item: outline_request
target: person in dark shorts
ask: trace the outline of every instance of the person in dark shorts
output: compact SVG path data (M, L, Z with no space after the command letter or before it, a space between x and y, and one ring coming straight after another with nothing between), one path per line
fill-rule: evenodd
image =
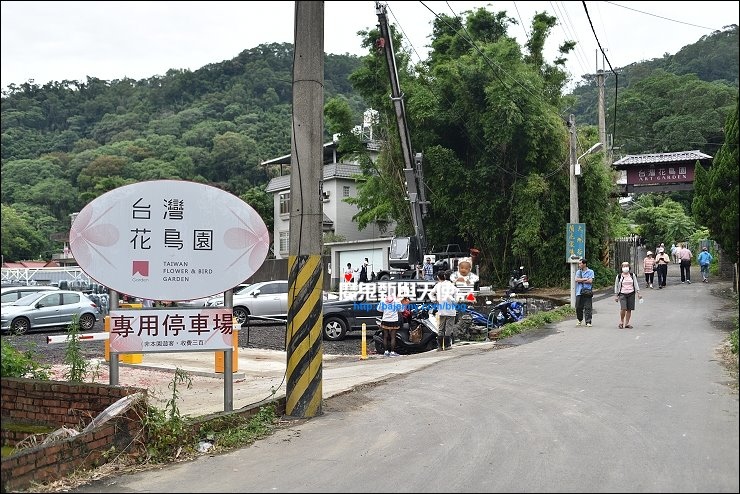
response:
M637 278L631 271L629 262L622 262L621 271L616 277L614 286L615 300L620 303L620 322L617 326L621 329L626 328L630 329L634 326L630 325L631 314L635 307L635 295L642 299Z
M382 312L381 323L381 328L383 332L384 350L385 348L384 356L389 357L394 357L399 355L395 352L396 342L396 334L400 324L399 311L403 310L393 294L388 294L378 305L378 310Z

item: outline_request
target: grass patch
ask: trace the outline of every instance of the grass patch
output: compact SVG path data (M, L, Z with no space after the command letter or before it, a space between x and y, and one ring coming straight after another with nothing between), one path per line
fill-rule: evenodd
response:
M563 320L575 314L575 309L568 305L564 305L552 310L540 312L536 314L526 317L520 321L504 325L498 337L499 339L509 337L530 330L539 328L545 325Z
M241 416L232 416L210 421L202 431L206 440L212 441L215 447L221 449L231 449L248 445L271 434L276 427L277 418L275 405L271 404L261 407L258 413L248 419Z

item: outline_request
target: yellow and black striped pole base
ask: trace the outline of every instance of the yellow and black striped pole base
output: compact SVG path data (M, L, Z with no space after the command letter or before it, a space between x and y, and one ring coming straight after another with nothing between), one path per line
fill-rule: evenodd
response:
M309 418L322 414L322 366L323 348L322 344L323 268L321 255L306 255L302 256L290 256L288 268L289 276L289 300L286 343L287 361L286 416L296 418Z

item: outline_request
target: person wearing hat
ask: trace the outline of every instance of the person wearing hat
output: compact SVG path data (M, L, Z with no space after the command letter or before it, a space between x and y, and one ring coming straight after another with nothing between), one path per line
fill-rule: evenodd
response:
M708 283L709 271L709 266L713 259L713 256L708 252L708 248L705 246L703 246L701 251L698 256L697 259L700 265L700 269L703 283Z
M647 287L653 289L654 274L656 263L652 251L647 251L646 256L643 261L643 266L646 284Z
M428 255L425 259L422 270L423 274L423 279L427 281L434 281L434 276L433 265L430 257Z
M658 250L658 254L655 259L656 269L657 269L659 289L666 287L666 282L668 265L671 261L670 257L665 251L665 247L659 247Z

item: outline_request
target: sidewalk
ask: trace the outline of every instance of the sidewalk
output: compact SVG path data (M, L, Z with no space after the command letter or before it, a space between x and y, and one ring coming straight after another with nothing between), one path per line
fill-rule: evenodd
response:
M180 352L176 353L145 353L140 364L119 364L119 384L142 387L149 389L151 402L159 407L164 408L166 401L172 397L172 392L168 387L174 376L174 371L178 368L186 372L192 379L192 386L189 390L183 385L178 386L179 397L178 406L181 414L195 417L224 411L224 385L223 374L215 372L215 352ZM325 399L350 390L360 385L381 381L397 375L409 373L445 359L452 358L474 349L478 351L491 349L496 342L471 343L462 341L446 352L433 351L396 357L385 357L373 354L362 361L359 356L335 355L323 355L322 394ZM233 410L264 401L284 397L286 393L285 377L287 357L286 352L282 351L248 348L240 348L238 368L233 377ZM106 362L102 362L97 382L108 382L108 367Z

